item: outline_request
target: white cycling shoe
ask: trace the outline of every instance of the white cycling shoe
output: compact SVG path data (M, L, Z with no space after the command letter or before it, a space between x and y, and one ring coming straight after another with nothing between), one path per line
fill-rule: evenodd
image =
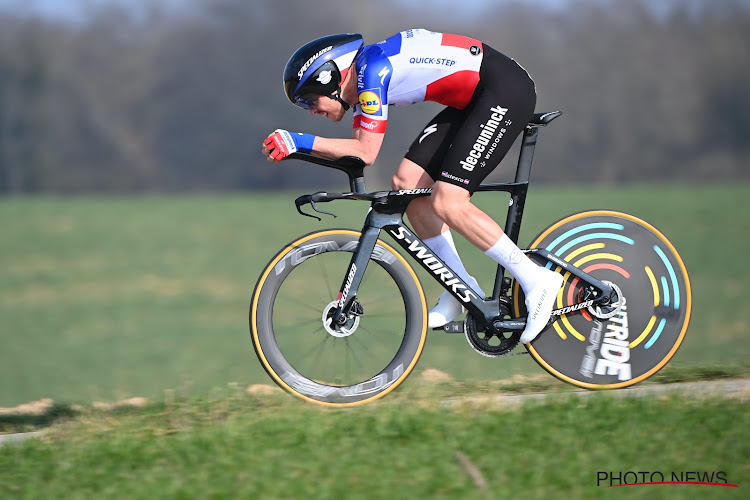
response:
M441 327L457 318L466 310L459 301L446 290L440 296L436 305L428 312L428 329ZM467 283L473 289L471 290L477 292L480 298L484 298L484 293L472 277Z
M547 325L558 293L564 282L564 276L541 267L542 272L541 276L536 282L535 286L526 296L526 306L528 315L525 329L520 338L522 343L527 344L535 339Z

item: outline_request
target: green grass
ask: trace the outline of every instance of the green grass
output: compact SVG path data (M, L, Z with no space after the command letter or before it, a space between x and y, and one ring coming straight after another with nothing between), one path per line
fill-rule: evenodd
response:
M300 403L284 395L250 396L239 388L216 389L201 397L170 397L141 411L84 411L68 423L55 425L40 438L0 447L0 498L126 498L502 498L743 498L750 479L750 429L746 424L748 402L720 399L691 399L680 395L660 398L617 398L601 392L582 399L572 398L531 402L512 410L494 406L459 405L447 407L440 401L456 387L421 387L419 382L371 405L345 410L329 410ZM623 473L629 471L662 473L669 481L672 474L725 472L726 481L741 488L687 485L642 486L608 489L606 480L597 484L598 472ZM488 489L482 490L456 457L462 453L479 472Z
M48 397L68 403L118 399L134 395L160 399L163 389L188 387L191 393L203 393L235 381L241 385L270 382L251 349L247 325L247 306L258 274L279 248L299 234L327 227L360 228L367 207L365 203L341 202L326 206L341 216L321 223L298 215L292 202L299 193L273 194L107 198L87 197L65 198L34 197L0 199L0 339L0 407ZM602 188L531 188L520 243L524 245L547 225L570 212L591 208L611 208L630 212L652 222L670 238L681 253L691 275L694 298L693 319L685 342L671 364L680 367L744 362L750 354L750 310L743 302L750 293L750 271L743 261L750 239L750 185L697 187L669 186ZM527 355L491 361L473 353L462 336L431 335L417 371L433 367L467 382L543 373ZM459 238L458 244L467 266L487 291L494 276L494 267L485 256ZM479 194L476 202L490 212L504 213L508 198ZM436 298L440 288L420 271L430 302Z

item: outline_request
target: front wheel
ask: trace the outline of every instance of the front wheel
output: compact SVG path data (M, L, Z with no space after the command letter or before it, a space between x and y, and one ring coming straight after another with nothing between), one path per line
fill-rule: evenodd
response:
M346 406L362 404L386 395L404 381L416 364L426 341L426 303L423 289L412 267L390 246L379 240L375 247L358 290L354 312L343 326L332 325L331 317L338 300L338 294L353 253L358 246L360 232L336 229L311 233L289 244L273 258L262 273L254 290L250 308L250 324L253 346L263 367L278 385L295 396L314 403L330 406Z
M554 223L533 240L531 248L543 248L597 279L614 284L622 298L619 305L604 315L601 310L582 309L563 315L555 321L550 329L526 347L537 362L555 377L578 386L591 389L626 387L642 381L659 371L673 356L683 341L690 319L692 304L691 288L686 267L674 246L661 232L647 222L626 213L600 210L573 214ZM545 263L549 269L565 274L565 283L558 295L555 307L561 309L586 300L587 288L580 280L550 263ZM516 282L514 286L514 308L517 315L526 315L522 293Z

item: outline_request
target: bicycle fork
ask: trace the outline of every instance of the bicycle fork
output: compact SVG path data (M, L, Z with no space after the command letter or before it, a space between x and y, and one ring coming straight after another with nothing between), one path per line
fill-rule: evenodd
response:
M346 272L344 281L342 284L337 298L338 304L331 316L332 324L340 327L346 324L352 314L357 315L364 313L356 301L357 292L364 276L370 258L374 251L380 232L380 228L376 227L370 227L366 224L361 234L358 246L353 255Z

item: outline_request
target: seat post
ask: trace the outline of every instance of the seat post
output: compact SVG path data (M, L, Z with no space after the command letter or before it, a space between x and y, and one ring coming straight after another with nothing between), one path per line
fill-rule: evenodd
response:
M518 161L515 182L518 186L511 194L511 203L508 210L504 231L514 243L518 244L518 239L520 232L520 227L524 209L530 176L531 167L538 134L538 127L527 126L523 135L523 139Z
M515 181L518 182L528 183L530 178L530 171L538 135L538 129L547 125L557 118L562 115L562 111L557 111L538 113L534 114L532 119L527 125L523 135L523 142L519 157Z
M524 132L522 144L517 166L517 170L515 178L515 182L519 182L528 183L530 178L530 172L538 136L538 127L527 126Z

